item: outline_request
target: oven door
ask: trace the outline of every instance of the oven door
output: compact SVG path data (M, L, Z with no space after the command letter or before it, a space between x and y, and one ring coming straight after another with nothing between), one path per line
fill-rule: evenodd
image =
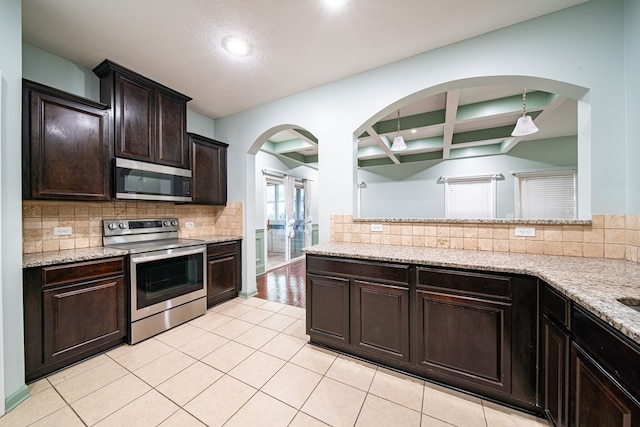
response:
M197 299L206 297L206 245L195 246L134 254L130 255L131 275L131 322L136 321Z

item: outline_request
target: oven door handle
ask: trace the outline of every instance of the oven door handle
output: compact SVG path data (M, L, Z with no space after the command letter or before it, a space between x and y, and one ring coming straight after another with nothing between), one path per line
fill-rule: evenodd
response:
M136 254L131 254L131 262L135 264L149 262L159 260L172 258L200 253L205 254L206 252L206 246L198 246L195 248L179 248L163 250L157 252Z

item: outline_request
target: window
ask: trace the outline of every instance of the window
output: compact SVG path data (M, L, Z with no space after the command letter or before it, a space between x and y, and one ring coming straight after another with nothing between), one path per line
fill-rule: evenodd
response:
M495 218L496 214L496 175L483 175L485 176L465 177L443 178L445 185L445 217L459 219L486 219Z
M572 169L557 170L522 172L512 172L516 179L516 212L518 218L529 219L576 219L577 215L576 184L576 171Z

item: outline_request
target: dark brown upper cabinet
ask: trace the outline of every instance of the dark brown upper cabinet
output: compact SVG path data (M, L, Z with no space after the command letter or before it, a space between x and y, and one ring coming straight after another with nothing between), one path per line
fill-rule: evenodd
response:
M120 157L189 169L189 148L186 133L186 105L190 98L106 59L92 71L100 78L100 100L113 109L113 131L116 157Z
M112 156L109 134L109 106L27 80L23 81L23 199L41 199L84 200L93 201L110 199L110 161Z
M224 143L199 135L188 133L191 146L192 195L192 203L201 204L226 205L227 201L227 150L228 144Z

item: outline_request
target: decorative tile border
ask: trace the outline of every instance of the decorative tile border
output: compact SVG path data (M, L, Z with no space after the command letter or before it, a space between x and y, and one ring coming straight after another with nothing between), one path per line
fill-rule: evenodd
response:
M216 235L229 236L243 235L243 202L228 202L226 206L213 206L134 201L90 202L40 201L23 201L23 254L95 247L102 246L102 219L173 217L179 218L181 226L179 235L184 238ZM72 234L65 236L53 236L53 227L72 227ZM188 229L183 226L187 222L194 222L194 228Z
M638 245L640 241L639 228L639 215L593 215L591 222L565 224L561 223L526 224L535 228L536 233L535 237L523 237L515 235L515 228L524 224L510 223L465 222L459 223L447 221L438 222L433 220L421 222L414 219L404 223L397 219L383 220L375 224L382 224L382 232L371 232L371 221L354 221L351 215L331 215L331 241L421 247L444 248L517 253L573 256L595 258L622 259L638 262Z

